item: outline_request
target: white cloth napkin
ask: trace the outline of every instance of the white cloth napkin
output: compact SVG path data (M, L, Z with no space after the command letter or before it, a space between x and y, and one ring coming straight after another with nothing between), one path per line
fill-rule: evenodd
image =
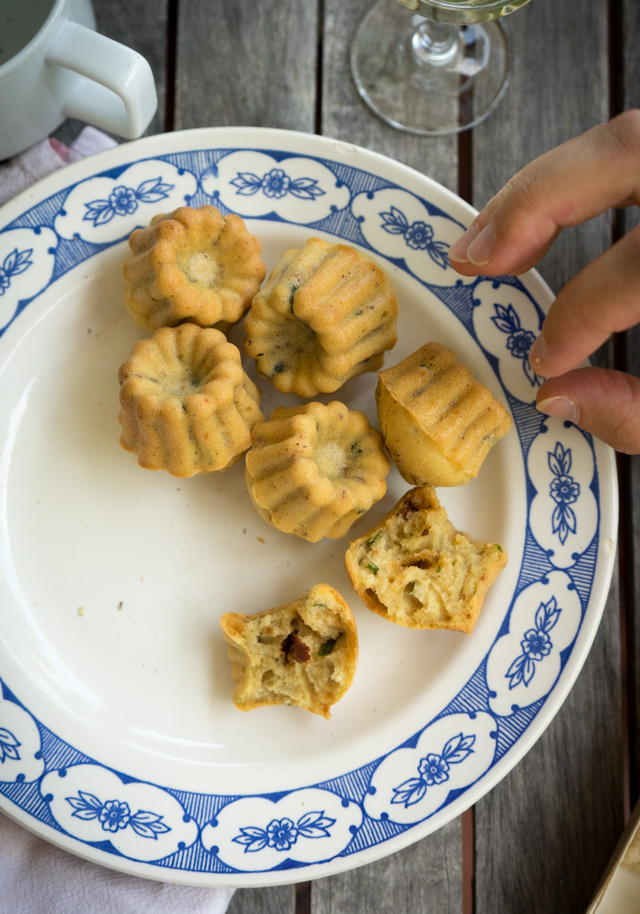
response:
M193 887L162 883L122 874L88 862L65 852L24 829L0 813L0 910L17 914L225 914L234 889Z
M225 914L234 889L192 887L158 882L120 873L86 861L51 845L0 813L0 911L15 914ZM111 138L92 127L85 127L69 148L54 139L46 139L0 166L0 205L48 174L70 163L116 144Z

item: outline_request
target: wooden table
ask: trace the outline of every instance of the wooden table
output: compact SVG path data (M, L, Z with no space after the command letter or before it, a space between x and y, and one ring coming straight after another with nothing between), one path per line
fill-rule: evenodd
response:
M640 105L640 65L636 48L640 31L640 4L635 0L535 0L505 22L514 51L511 85L498 110L470 133L439 138L420 138L395 131L373 115L357 95L349 70L349 48L356 28L373 0L95 0L99 29L142 52L154 68L160 106L149 133L204 126L257 125L320 133L381 152L426 174L480 208L522 166L539 154L621 110ZM640 683L640 462L624 457L619 460L621 521L618 565L599 632L585 666L563 707L533 749L495 789L450 825L399 853L351 872L300 885L236 891L228 914L307 912L322 914L462 912L466 914L576 914L585 910L638 795L640 763ZM638 212L608 213L584 226L564 232L540 266L541 274L555 291L638 220ZM640 370L640 333L636 329L609 342L596 356L598 363Z

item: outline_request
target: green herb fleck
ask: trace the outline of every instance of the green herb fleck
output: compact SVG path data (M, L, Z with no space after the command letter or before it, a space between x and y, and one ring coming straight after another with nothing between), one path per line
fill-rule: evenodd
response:
M384 531L380 530L367 542L367 546L370 547L383 535L383 532Z
M316 607L320 608L327 609L327 604L320 602L316 603L314 603L313 606Z
M376 576L379 570L379 567L373 563L371 563L371 562L366 565L367 569L371 571Z
M320 647L317 652L317 657L323 657L327 656L332 653L336 643L337 639L329 639L323 643Z
M503 550L501 545L497 544L496 545L496 549L498 552L502 552Z

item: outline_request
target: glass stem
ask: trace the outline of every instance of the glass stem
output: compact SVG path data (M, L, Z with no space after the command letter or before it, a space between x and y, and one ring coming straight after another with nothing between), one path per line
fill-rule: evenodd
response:
M413 53L420 62L433 66L445 66L453 60L458 52L459 40L459 31L458 27L445 22L423 19L413 35L412 40Z

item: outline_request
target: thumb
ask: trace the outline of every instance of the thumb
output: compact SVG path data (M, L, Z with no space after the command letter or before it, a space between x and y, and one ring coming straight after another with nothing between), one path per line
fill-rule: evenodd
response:
M573 370L561 376L548 379L541 386L537 395L537 409L544 414L569 421L598 438L619 452L630 454L640 454L640 379L623 372L595 367L586 367Z

